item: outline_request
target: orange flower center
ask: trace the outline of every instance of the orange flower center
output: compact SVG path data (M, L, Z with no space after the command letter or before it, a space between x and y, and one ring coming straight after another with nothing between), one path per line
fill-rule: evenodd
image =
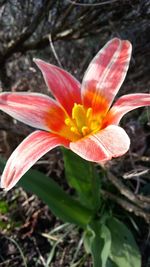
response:
M94 115L93 117L93 112L92 108L85 109L83 105L75 103L73 108L72 111L72 118L68 117L65 119L65 123L69 128L70 131L75 134L77 140L91 133L94 133L100 130L102 121L101 117L97 119Z

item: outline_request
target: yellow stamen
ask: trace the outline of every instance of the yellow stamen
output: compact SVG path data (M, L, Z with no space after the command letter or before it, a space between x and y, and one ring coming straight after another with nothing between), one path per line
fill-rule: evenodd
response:
M74 104L74 106L72 110L72 117L75 121L78 128L81 129L86 123L86 114L85 110L83 106L79 104Z
M73 108L72 111L72 117L68 117L65 119L65 123L68 128L68 135L69 135L71 140L75 140L75 141L91 133L94 133L100 130L102 123L102 118L100 117L95 117L95 115L93 115L93 111L91 107L87 109L82 105L81 104L77 104L75 103ZM70 134L69 132L70 130Z
M67 118L65 120L65 124L68 126L72 125L71 124L71 119Z
M92 131L94 131L100 128L100 122L99 122L96 120L92 120L91 123L91 127L90 127Z
M87 120L88 119L92 117L92 108L88 108L87 112L86 113Z
M71 131L72 132L78 135L80 135L80 133L79 133L77 128L72 126L70 129Z
M90 130L87 126L83 126L85 127L82 127L81 131L82 131L83 136L86 136L90 131Z

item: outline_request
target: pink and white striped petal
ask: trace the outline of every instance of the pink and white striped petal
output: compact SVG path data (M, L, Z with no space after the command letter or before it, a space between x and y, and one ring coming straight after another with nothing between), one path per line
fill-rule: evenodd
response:
M34 59L34 61L40 69L42 73L46 83L53 95L57 100L64 108L67 111L68 115L71 115L73 106L74 106L74 103L80 104L81 102L81 86L79 82L70 74L66 71L54 65L45 62L45 61L38 59Z
M131 51L132 49L131 45L129 41L122 41L118 38L114 38L105 45L95 57L90 64L87 70L83 79L83 83L81 91L83 102L86 107L92 107L94 112L96 113L100 112L104 112L108 110L113 100L121 86L125 78L128 68L131 55Z
M95 134L91 135L90 135L75 142L71 142L70 145L70 149L81 157L85 159L86 160L96 162L104 162L114 157L118 157L124 154L128 151L130 144L130 140L124 129L118 126L112 125L111 125Z
M50 130L55 132L59 132L64 126L65 128L64 121L66 116L63 110L54 100L47 96L42 94L34 93L22 92L12 93L6 92L0 94L0 109L10 115L14 118L26 124L36 128L46 130Z
M2 175L1 180L1 187L8 191L9 190L13 187L15 186L15 185L19 180L34 164L37 160L38 160L45 154L49 151L57 146L62 145L66 147L68 147L69 144L67 140L58 136L57 135L42 131L35 131L26 138L16 149L12 154L8 160L5 168Z
M105 119L105 125L112 124L118 125L122 117L127 113L137 108L146 106L150 106L150 94L139 93L137 94L133 94L125 95L119 98L112 107L108 113Z

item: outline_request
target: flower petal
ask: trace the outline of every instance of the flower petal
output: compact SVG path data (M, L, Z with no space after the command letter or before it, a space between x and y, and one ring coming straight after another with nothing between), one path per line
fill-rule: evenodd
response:
M33 127L45 130L50 130L55 132L59 132L64 126L65 128L64 121L66 116L63 110L54 100L47 96L42 94L34 93L23 92L13 93L9 93L5 92L0 94L0 109L10 115L14 118L24 123Z
M123 116L130 111L140 107L146 106L150 106L150 94L147 94L139 93L137 94L131 94L125 95L119 98L115 103L108 113L105 119L104 123L105 125L112 124L119 124L120 121Z
M33 165L36 161L49 151L55 147L59 145L62 145L68 147L68 141L65 139L58 136L57 135L42 131L35 131L26 138L16 149L12 154L8 160L5 168L1 178L1 187L5 189L6 190L10 190L18 181Z
M81 92L83 98L83 102L86 107L92 107L95 113L100 112L105 112L110 106L113 100L124 80L128 69L131 53L131 45L129 41L122 41L118 38L114 38L106 44L94 58L90 64L87 70L83 79L83 84Z
M113 157L118 157L124 154L128 151L130 144L130 140L128 136L122 127L111 125L106 128L102 130L95 134L87 136L88 137L83 138L78 141L70 143L70 146L71 150L83 158L89 161L100 162L106 161L111 159Z
M48 87L51 91L54 96L64 108L67 111L68 115L71 115L72 109L74 105L74 103L81 103L81 94L80 89L81 87L79 82L70 74L66 71L54 65L49 64L39 59L34 59L34 61L40 69L41 70L46 83Z

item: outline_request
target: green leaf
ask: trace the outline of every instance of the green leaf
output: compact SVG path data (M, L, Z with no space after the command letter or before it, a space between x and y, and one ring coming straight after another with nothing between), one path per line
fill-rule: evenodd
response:
M116 219L112 217L107 220L107 225L111 233L112 242L111 246L110 257L113 262L119 267L141 267L141 258L139 250L132 234L130 230L123 223Z
M101 253L102 263L102 267L105 267L107 262L108 257L110 252L111 244L111 234L107 226L106 225L102 225L101 234L101 236L104 241L104 245Z
M91 211L83 206L77 201L72 198L68 195L50 178L46 176L38 171L34 170L30 170L24 175L18 184L24 188L26 190L36 194L39 198L40 198L47 204L54 214L64 221L73 223L78 225L82 227L85 227L90 221L92 216ZM3 169L4 165L4 160L0 158L0 166L1 170Z
M76 154L69 150L65 149L63 149L64 158L65 170L66 177L70 186L74 188L78 193L79 198L81 203L94 210L98 209L100 205L100 178L97 174L95 169L94 168L93 164L83 159Z
M87 252L92 254L94 265L94 267L106 267L106 265L110 251L111 243L111 235L109 230L106 225L102 224L101 223L96 221L90 226L89 225L85 234L84 243L85 248Z
M107 267L119 267L117 265L108 258L108 260L106 266Z

